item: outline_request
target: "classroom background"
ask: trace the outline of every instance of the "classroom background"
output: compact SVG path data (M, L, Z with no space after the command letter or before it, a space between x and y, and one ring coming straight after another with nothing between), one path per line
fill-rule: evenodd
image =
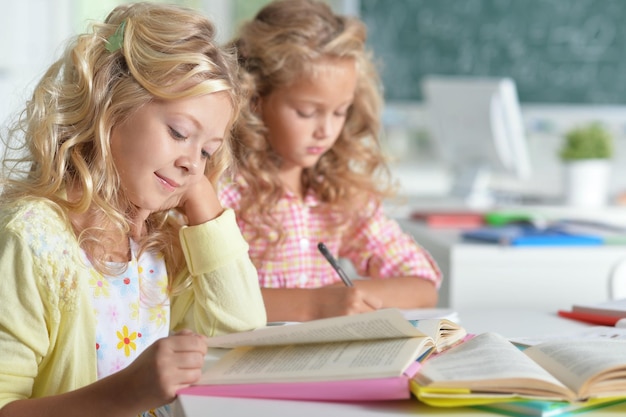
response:
M506 0L402 0L390 2L382 0L336 0L328 2L338 11L360 16L368 26L371 46L380 64L386 99L384 118L386 138L385 143L393 163L393 172L399 182L401 194L412 196L441 196L447 193L451 185L451 162L443 157L432 134L424 109L420 82L427 74L500 77L510 77L516 82L532 166L532 177L522 180L505 175L493 177L495 182L508 189L554 197L563 193L563 168L556 154L565 132L573 127L591 121L599 121L609 128L616 140L610 187L610 202L615 202L626 189L626 29L622 24L626 19L626 8L620 0L528 0L521 2ZM122 0L24 0L4 2L0 22L3 34L0 38L0 117L4 124L24 100L43 70L59 52L60 47L69 36L85 29L90 19L103 19L108 11ZM216 21L219 39L227 40L241 20L251 17L266 0L171 0L201 10Z

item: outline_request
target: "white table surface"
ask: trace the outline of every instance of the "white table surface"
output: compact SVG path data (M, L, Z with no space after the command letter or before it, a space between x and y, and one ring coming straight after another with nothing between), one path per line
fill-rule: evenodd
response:
M431 416L496 416L500 415L471 408L439 408L426 406L414 399L397 401L363 402L320 402L212 397L187 395L179 398L174 405L174 416L179 417L207 417L211 416L244 417L273 417L286 416L309 417L365 417L369 416L392 417L420 415ZM589 327L589 325L558 317L555 313L551 313L523 310L477 310L459 311L460 323L471 333L496 332L510 338L521 337L537 337L572 333ZM598 416L609 417L626 416L626 403L584 413L580 416Z

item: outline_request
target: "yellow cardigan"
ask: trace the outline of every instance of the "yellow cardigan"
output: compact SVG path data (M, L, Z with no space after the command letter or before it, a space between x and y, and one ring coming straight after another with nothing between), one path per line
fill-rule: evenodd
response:
M97 271L84 263L76 237L68 224L44 201L29 201L0 209L0 408L13 400L48 396L73 390L97 381L97 361L95 343L96 324L91 302L89 280ZM227 209L220 217L201 225L181 228L180 237L193 284L183 292L171 299L171 329L189 328L206 335L249 330L266 324L266 315L255 269L248 256L248 247L236 224L234 212Z

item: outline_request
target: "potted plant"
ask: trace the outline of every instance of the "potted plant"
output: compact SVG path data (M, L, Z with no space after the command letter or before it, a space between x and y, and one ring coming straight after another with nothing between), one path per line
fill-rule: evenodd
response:
M565 166L565 190L566 202L571 205L577 206L596 207L606 205L609 187L611 160L613 153L613 138L609 131L597 121L589 124L570 129L565 135L563 144L559 151L559 155Z

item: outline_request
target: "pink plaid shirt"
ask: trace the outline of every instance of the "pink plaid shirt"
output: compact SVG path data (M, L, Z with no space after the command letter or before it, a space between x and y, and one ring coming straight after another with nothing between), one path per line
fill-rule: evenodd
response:
M279 202L274 213L280 220L287 235L279 250L273 251L273 257L261 257L268 242L262 239L251 242L249 254L257 269L261 287L272 288L319 287L342 281L317 248L317 242L324 242L333 256L349 259L360 276L372 278L388 278L402 276L414 276L434 282L438 288L442 279L440 270L428 252L417 244L413 239L402 231L396 222L386 217L380 207L372 217L353 219L351 225L339 233L330 224L331 217L327 210L323 210L317 197L310 192L302 202L292 193L288 192ZM219 194L222 205L238 210L241 193L240 185L231 183L221 189ZM250 227L238 219L243 236L250 242Z

